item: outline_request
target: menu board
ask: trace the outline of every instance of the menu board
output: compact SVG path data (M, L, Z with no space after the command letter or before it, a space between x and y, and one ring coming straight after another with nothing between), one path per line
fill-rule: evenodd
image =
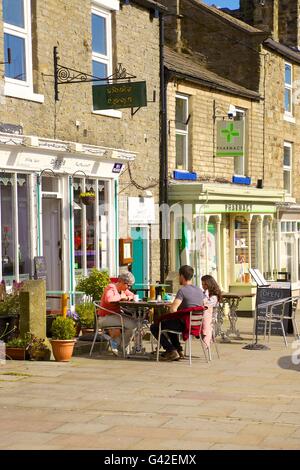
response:
M274 302L278 300L290 298L292 296L291 291L291 282L273 282L267 287L257 287L256 303L257 315L264 316L266 312L266 308L260 308L259 305L269 302ZM282 331L280 323L272 323L271 330L271 335L282 335ZM286 334L292 332L290 326L291 322L288 320L284 320L284 328ZM264 334L264 321L258 321L258 335ZM291 301L286 306L285 316L291 316ZM278 306L274 307L273 312L279 314L282 308L282 304Z
M34 278L37 279L42 279L46 280L47 276L47 269L46 260L44 256L37 256L39 257L34 257Z

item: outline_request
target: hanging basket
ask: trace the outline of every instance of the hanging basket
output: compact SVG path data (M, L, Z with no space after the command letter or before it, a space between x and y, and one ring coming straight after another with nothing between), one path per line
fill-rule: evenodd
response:
M84 194L80 195L80 199L83 204L86 205L90 205L94 204L95 200L95 194L91 194L93 193L89 194Z

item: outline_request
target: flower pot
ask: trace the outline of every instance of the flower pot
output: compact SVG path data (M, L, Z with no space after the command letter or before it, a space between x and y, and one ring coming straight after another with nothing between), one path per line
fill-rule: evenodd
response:
M6 357L7 359L18 360L25 360L26 356L26 349L24 348L6 347Z
M56 361L61 362L67 362L71 359L73 352L74 346L76 341L74 340L52 340L54 339L50 340L54 357Z
M30 356L31 360L40 361L49 361L51 356L51 351L48 349L44 350L38 350L31 353Z
M93 334L94 332L94 328L81 327L83 328L81 328L82 334L82 336L87 335Z
M90 205L94 204L95 200L95 196L84 196L80 197L81 202L85 205Z

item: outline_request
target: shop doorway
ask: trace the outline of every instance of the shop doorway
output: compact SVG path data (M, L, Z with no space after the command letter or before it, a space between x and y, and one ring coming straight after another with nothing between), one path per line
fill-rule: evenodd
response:
M132 273L135 278L135 284L146 284L149 282L148 267L149 260L148 259L148 246L149 242L148 237L148 228L144 227L131 227L131 237L133 241L133 254Z
M48 291L60 291L62 288L62 257L61 222L61 200L54 198L47 198L43 197L42 202L43 241L43 255L46 259L47 273L46 287Z

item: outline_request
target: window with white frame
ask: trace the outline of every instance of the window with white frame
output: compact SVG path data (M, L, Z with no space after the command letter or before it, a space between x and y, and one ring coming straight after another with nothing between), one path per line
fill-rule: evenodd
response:
M178 169L189 170L189 146L188 129L189 107L189 100L188 96L178 94L176 97L175 127L176 141L176 168Z
M6 63L4 72L5 76L5 84L10 86L10 91L13 87L18 88L22 87L29 89L32 93L32 57L31 34L31 15L30 0L2 0L4 29L4 58ZM7 53L10 49L11 63L8 63L9 54Z
M291 195L292 193L292 144L285 141L284 146L283 167L283 172L284 188L287 192L287 194Z
M93 6L92 9L92 74L97 77L102 78L106 78L112 74L112 42L111 19L111 12L95 6ZM107 83L104 81L97 82L93 82L93 85L97 85Z
M246 170L246 160L245 162L246 156L246 148L244 151L244 156L238 156L234 157L234 174L236 175L245 176ZM241 109L236 109L234 119L234 120L239 121L244 121L245 124L245 111ZM245 125L244 127L244 140L245 138Z
M293 94L292 81L293 79L292 74L293 76L292 65L288 63L285 63L285 81L284 100L284 104L285 114L292 116L293 114L292 98Z

